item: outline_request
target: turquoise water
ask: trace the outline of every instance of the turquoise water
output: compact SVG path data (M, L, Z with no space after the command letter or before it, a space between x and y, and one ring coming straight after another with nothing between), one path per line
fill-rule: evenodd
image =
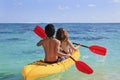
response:
M59 73L54 75L50 75L46 77L41 78L38 80L120 80L119 73L120 75L120 56L119 58L120 52L120 24L118 23L55 23L56 30L60 27L64 27L69 33L70 40L73 42L75 42L83 44L89 46L94 44L102 46L106 48L107 48L107 55L104 57L93 53L88 49L81 47L79 49L81 53L81 58L78 60L82 60L94 69L94 73L90 75L85 74L78 71L74 65L64 72ZM2 24L1 22L0 27L0 80L21 80L22 78L21 71L23 67L24 66L29 63L33 62L40 59L44 57L44 52L42 47L37 47L36 44L40 39L33 31L34 27L38 24L15 24L16 23L8 24L6 23ZM39 24L40 25L44 28L46 24L42 24Z

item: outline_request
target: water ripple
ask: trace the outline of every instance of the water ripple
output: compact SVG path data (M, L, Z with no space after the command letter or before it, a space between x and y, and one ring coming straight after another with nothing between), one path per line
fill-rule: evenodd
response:
M0 80L4 80L12 78L16 77L15 76L15 74L10 74L6 73L8 74L4 73L0 73Z
M1 31L0 34L12 34L14 32L6 31Z
M9 38L5 39L0 39L0 42L5 42L18 41L26 41L26 39L18 38Z
M88 37L70 37L70 39L75 40L84 40L88 41L97 40L106 39L110 39L108 37L96 36L97 37L90 36Z

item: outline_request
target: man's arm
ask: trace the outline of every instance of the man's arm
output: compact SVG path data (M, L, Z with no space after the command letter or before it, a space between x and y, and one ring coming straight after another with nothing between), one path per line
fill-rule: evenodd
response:
M41 46L43 44L43 40L40 40L37 44L37 46Z
M56 51L57 55L61 57L62 56L70 57L69 56L71 55L67 54L66 54L60 51L60 42L58 40L56 47Z

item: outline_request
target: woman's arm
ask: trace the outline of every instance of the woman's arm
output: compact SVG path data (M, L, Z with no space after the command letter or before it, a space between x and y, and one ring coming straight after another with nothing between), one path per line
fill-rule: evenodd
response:
M71 49L72 47L73 50L77 50L80 46L80 44L76 46L75 47L69 39L67 42Z

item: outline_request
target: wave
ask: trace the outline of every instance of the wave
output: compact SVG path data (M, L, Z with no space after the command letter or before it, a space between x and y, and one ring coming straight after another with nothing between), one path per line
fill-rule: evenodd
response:
M18 41L26 41L26 39L18 38L9 38L5 39L0 39L0 42L5 42Z
M82 59L88 59L90 57L88 55L84 55L83 57L82 55Z
M33 51L30 50L28 51L22 51L23 55L24 54L36 53L39 51L37 50L31 50Z
M12 34L14 32L3 31L1 32L0 33L1 34Z
M70 39L75 40L84 40L88 41L97 40L106 39L110 39L107 37L100 36L92 37L94 36L90 36L88 37L70 37Z
M43 54L44 52L44 50L40 48L41 49L29 50L25 51L27 50L24 50L21 52L24 54Z
M28 31L26 30L16 30L14 31L0 31L0 34L23 34L29 31L30 31L32 32L32 30L28 30Z
M16 77L15 76L15 74L10 74L6 73L8 74L4 73L0 73L0 80L4 80L12 78Z
M25 41L25 39L19 38L9 38L5 40L12 41Z

